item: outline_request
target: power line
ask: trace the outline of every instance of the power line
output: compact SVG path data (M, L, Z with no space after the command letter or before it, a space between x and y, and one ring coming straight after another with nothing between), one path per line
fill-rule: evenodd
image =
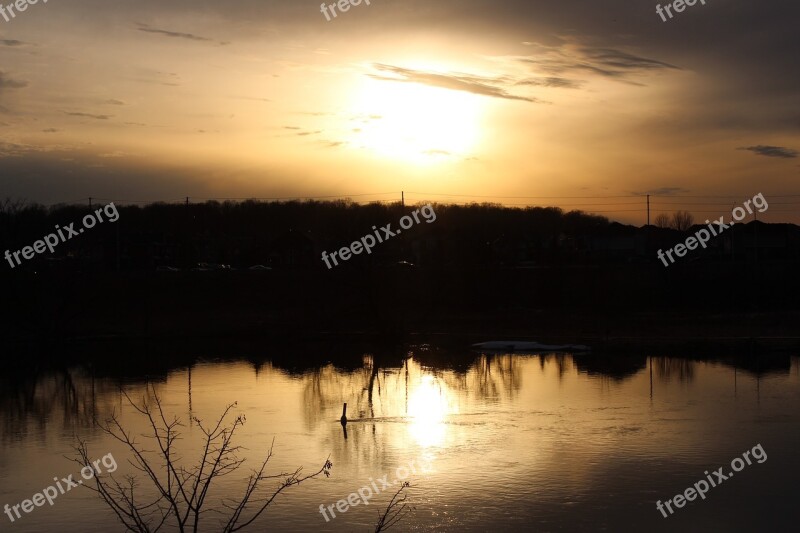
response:
M328 199L330 198L345 199L353 197L376 196L395 195L401 195L401 190L396 192L374 193L367 193L348 195L311 196L270 197L244 197L236 198L232 197L226 198L213 198L191 197L198 200L299 200Z
M630 195L608 196L513 196L491 195L478 195L456 194L430 193L407 191L408 194L415 194L423 196L435 196L458 197L491 198L531 199L598 199L621 198L635 198L644 197L644 195Z

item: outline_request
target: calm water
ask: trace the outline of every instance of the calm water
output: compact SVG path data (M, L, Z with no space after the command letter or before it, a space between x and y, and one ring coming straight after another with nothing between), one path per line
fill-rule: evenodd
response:
M611 363L590 357L459 354L465 363L454 368L427 364L424 349L411 353L411 358L378 368L367 353L360 368L344 370L329 365L306 372L289 372L266 362L209 362L178 369L150 383L161 397L167 413L185 420L181 450L187 467L203 435L189 420L192 415L210 422L229 402L238 402L235 411L247 416L236 442L248 449L240 453L254 467L275 440L268 474L303 467L307 474L320 468L328 456L333 464L331 478L322 476L287 490L247 531L370 531L396 489L387 488L372 498L370 506L358 505L341 514L334 504L385 475L387 481L409 468L408 503L415 508L395 530L402 531L793 531L800 516L796 503L800 485L800 369L797 357L748 364L749 370L718 362L639 357ZM78 475L79 466L69 462L75 433L88 441L92 458L112 454L119 467L115 476L128 472L131 454L92 424L93 415L103 419L117 412L123 425L141 435L148 427L129 407L122 392L138 400L147 394L147 381L93 377L87 371L76 368L25 377L4 377L1 396L0 505L15 505L51 484L54 476ZM81 486L12 523L0 514L0 531L123 531L92 493ZM721 466L728 474L731 460L761 443L768 460L751 465L666 519L656 510L655 501L670 499ZM223 479L208 501L238 495L246 470ZM336 518L326 522L318 508L333 504ZM346 431L339 422L343 402L349 403ZM214 516L207 515L203 531L216 531Z

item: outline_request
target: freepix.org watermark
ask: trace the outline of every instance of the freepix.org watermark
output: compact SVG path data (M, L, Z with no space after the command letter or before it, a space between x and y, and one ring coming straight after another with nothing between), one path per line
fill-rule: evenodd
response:
M744 452L742 456L744 460L740 457L733 459L730 466L733 471L727 474L723 473L724 466L719 468L711 476L707 470L703 472L707 476L708 482L704 479L697 482L692 487L688 488L682 493L677 495L663 503L659 500L656 504L657 510L661 512L664 518L669 517L663 507L665 506L669 511L670 515L675 514L670 504L674 504L678 508L683 508L687 501L694 501L698 495L704 500L706 498L705 494L712 488L733 477L735 472L739 472L743 470L746 465L752 465L750 457L751 452L753 457L760 464L767 460L767 455L760 443L749 450Z
M331 252L330 257L326 251L322 251L322 261L324 261L328 269L332 268L329 259L333 261L334 266L339 266L336 258L337 254L342 261L346 261L353 255L358 255L366 250L367 254L372 254L372 249L377 243L381 243L396 235L401 233L401 228L394 231L391 230L391 222L382 227L383 237L381 235L376 226L372 226L375 236L369 234L361 238L360 241L355 241L348 247L344 247L337 251ZM409 229L415 224L421 224L418 214L422 214L428 224L436 221L436 215L431 204L428 204L420 209L416 209L409 215L403 216L400 220L400 227L403 229Z
M114 473L117 469L117 464L112 454L109 453L81 469L80 476L84 479L73 480L74 475L71 474L64 478L53 477L57 484L46 487L42 492L34 494L30 499L23 500L21 503L11 506L7 503L4 508L4 512L12 523L21 518L20 508L26 514L31 513L35 507L42 507L46 501L52 507L56 498L83 484L84 480L92 480L96 474L104 473L99 464L104 465L106 473Z
M670 4L666 4L663 9L660 3L656 8L656 12L662 19L665 23L667 19L664 14L665 9L671 20L673 16L671 9L674 9L678 13L683 12L688 5L690 7L695 6L698 0L675 0ZM706 5L706 0L699 0L702 5Z
M391 480L387 479L390 474L386 474L376 480L370 478L368 484L362 487L356 492L350 493L346 499L340 499L334 504L326 506L322 503L319 507L319 511L327 523L336 516L334 508L341 514L346 512L350 507L354 507L360 504L369 505L369 500L383 491L400 485L411 475L421 473L427 473L431 472L431 464L422 458L421 460L412 460L407 466L403 465L399 466L395 472L395 477ZM332 517L328 517L328 511Z
M16 17L15 8L17 12L23 12L27 10L28 6L37 4L39 0L17 0L5 6L0 2L0 15L4 18L6 22L10 22L11 19ZM43 3L47 3L48 0L42 0ZM11 17L9 18L9 13Z
M328 15L328 9L333 16L333 18L337 18L336 8L338 7L339 11L343 13L348 11L351 6L359 6L362 2L362 0L339 0L327 6L324 2L321 5L321 11L326 17L327 21L331 21L331 17ZM369 0L363 0L366 5L371 5Z
M93 228L97 222L104 223L102 215L104 212L110 222L116 222L119 218L119 213L113 202L85 216L82 221L84 227L76 231L73 227L76 223L72 223L62 228L58 225L55 226L57 233L52 233L48 235L42 240L38 240L31 246L27 246L19 250L12 253L8 250L5 251L5 257L12 269L21 264L20 257L20 253L24 259L32 259L35 253L40 254L47 250L51 253L54 253L55 246L81 234L87 229ZM12 260L12 256L16 263Z
M712 236L717 236L730 227L736 222L743 220L748 213L754 214L751 204L757 208L759 213L765 212L768 208L768 204L762 193L759 193L750 200L745 201L743 204L745 208L741 206L734 208L731 215L734 221L725 224L722 216L712 224L709 220L704 221L708 226L708 231L704 228L697 231L693 237L688 237L683 244L678 244L673 248L668 249L664 253L660 248L657 252L658 258L663 262L665 267L675 262L672 253L679 257L684 257L688 250L695 250L700 245L705 249ZM666 260L667 256L671 262L668 264ZM714 224L719 225L715 231Z

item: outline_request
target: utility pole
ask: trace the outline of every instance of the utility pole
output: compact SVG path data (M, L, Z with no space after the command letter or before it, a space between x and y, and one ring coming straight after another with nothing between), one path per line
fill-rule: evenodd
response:
M404 191L401 191L401 205L404 209L405 204L404 203Z
M645 231L645 252L648 253L650 252L650 194L647 194L647 225Z
M755 232L755 262L757 265L758 261L758 255L759 251L758 244L758 226L757 211L754 212L755 218L754 230Z
M120 229L119 224L116 224L116 269L119 273L121 264L120 257Z

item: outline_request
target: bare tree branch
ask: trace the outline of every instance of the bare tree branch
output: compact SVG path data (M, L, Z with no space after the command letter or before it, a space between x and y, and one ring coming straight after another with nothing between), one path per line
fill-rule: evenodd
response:
M107 421L97 424L101 430L126 447L134 456L129 462L133 469L143 474L147 485L141 488L138 477L132 474L117 480L112 473L103 474L96 472L94 486L84 485L97 493L128 531L143 533L156 533L169 521L182 533L187 531L198 532L201 517L204 513L211 512L222 515L220 525L225 533L238 531L253 523L285 489L322 474L329 476L333 465L328 459L318 471L301 477L302 467L291 473L265 474L267 465L273 454L274 441L259 468L253 471L247 479L243 494L239 500L221 502L221 507L230 511L227 515L217 508L206 509L207 500L216 479L237 472L246 461L237 455L245 448L234 444L234 438L246 420L244 415L237 415L232 422L227 422L236 403L228 405L215 423L207 426L199 418L193 418L203 435L202 452L195 466L188 468L179 465L182 458L178 456L175 445L181 438L180 429L184 426L178 417L167 418L161 400L154 387L149 391L152 401L145 398L138 404L124 393L126 399L135 412L147 419L150 433L141 437L155 441L156 447L151 450L144 448L129 431L123 427L115 411ZM86 441L78 440L73 461L83 466L91 463ZM273 493L258 497L258 493L264 481L281 479ZM142 499L141 494L151 494L150 499Z
M376 524L375 533L387 530L402 520L414 507L409 508L405 502L407 495L403 494L402 498L397 498L405 489L410 487L410 482L403 482L401 486L392 498L386 509Z

